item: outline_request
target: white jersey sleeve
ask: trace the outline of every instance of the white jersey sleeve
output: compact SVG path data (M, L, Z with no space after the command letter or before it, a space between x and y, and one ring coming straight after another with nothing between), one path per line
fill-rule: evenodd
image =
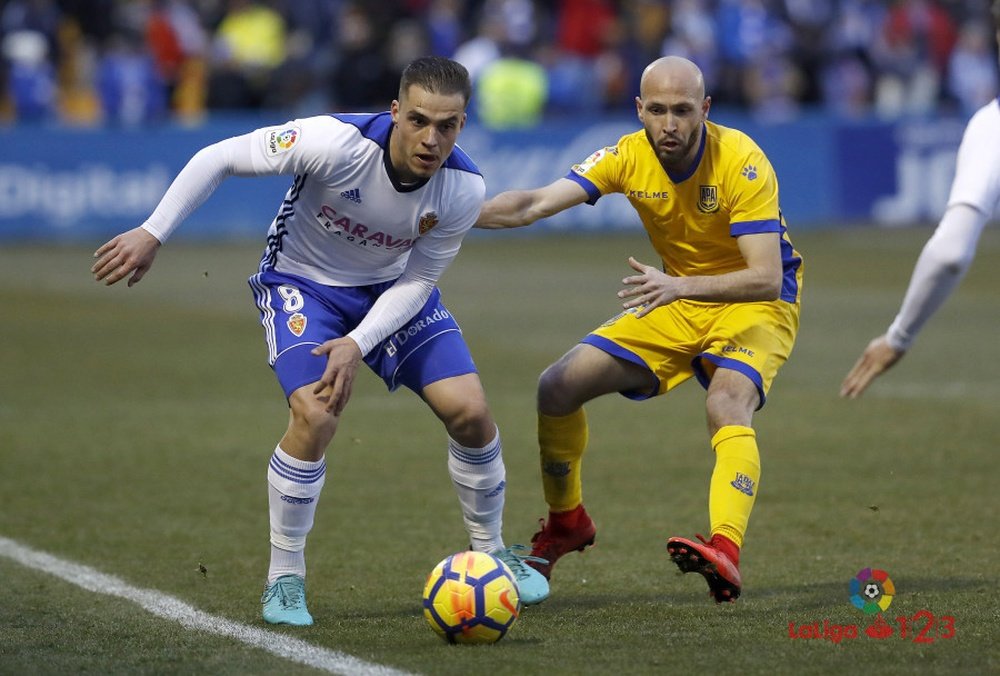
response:
M916 264L900 310L887 331L886 338L890 346L901 351L909 349L922 327L950 295L970 268L981 233L1000 200L1000 99L996 99L976 112L966 127L957 157L956 170L946 211L933 235L924 246Z
M336 121L332 116L319 116L288 121L283 125L261 128L251 132L251 152L253 167L256 174L309 175L319 178L326 178L349 169L353 163L361 160L364 148L352 142L353 129Z
M982 212L987 219L994 213L1000 202L1000 97L980 109L970 120L964 133L957 157L956 172L947 206L967 204Z
M908 350L921 328L952 293L971 266L978 241L986 222L986 215L966 204L959 204L948 208L938 227L925 245L917 261L900 310L887 331L887 341L894 349L902 351Z
M254 175L250 152L251 144L250 134L227 139L202 149L192 157L171 184L154 211L142 226L162 243L166 241L175 229L216 190L223 180L231 176L249 176Z

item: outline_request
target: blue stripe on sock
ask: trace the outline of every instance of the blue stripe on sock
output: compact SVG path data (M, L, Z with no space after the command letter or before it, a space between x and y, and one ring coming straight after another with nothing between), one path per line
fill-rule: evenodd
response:
M290 481L301 484L307 484L314 483L320 479L326 473L326 465L325 460L320 466L314 470L304 470L292 466L282 461L273 455L268 466L277 474Z
M461 462L473 465L481 465L490 463L500 456L502 448L500 444L497 444L492 451L478 454L472 454L458 449L453 445L449 445L449 451L451 455Z

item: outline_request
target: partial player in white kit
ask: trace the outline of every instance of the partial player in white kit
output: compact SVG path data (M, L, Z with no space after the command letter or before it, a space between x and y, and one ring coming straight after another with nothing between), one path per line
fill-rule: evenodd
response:
M130 275L129 287L140 280L151 265L162 242L229 176L292 175L292 183L270 227L259 270L249 280L260 313L270 362L289 402L289 426L271 456L268 469L271 557L262 603L264 620L276 624L309 625L314 621L305 603L305 545L326 475L325 452L333 438L362 359L393 390L402 384L418 394L444 424L448 434L447 467L458 494L472 549L497 554L514 572L524 604L539 603L548 596L548 584L501 535L505 477L501 440L475 366L457 323L442 302L436 284L478 216L485 194L485 181L469 157L455 143L464 124L471 88L465 68L450 59L423 56L403 71L398 100L384 113L317 116L227 139L199 151L179 174L147 221L98 248L93 271L97 279L111 285Z
M917 261L900 310L886 333L872 340L843 381L840 392L841 396L857 399L875 378L898 362L904 355L925 323L953 292L970 267L983 229L1000 204L1000 96L978 110L968 123L958 152L956 171L945 213L934 233L924 247ZM998 43L1000 43L1000 0L995 0L992 8Z

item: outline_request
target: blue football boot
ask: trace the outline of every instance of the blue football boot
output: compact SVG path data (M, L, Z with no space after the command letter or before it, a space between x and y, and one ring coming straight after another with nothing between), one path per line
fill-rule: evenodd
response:
M525 546L516 544L492 553L506 564L513 574L517 585L521 603L526 606L538 604L547 599L549 595L549 584L547 579L539 572L526 563L533 562L544 564L549 562L537 557L517 553L521 550L528 550Z
M305 598L305 582L303 577L296 575L289 574L280 577L271 584L266 584L261 598L263 619L270 624L287 624L297 626L308 626L313 624L313 618L307 608Z

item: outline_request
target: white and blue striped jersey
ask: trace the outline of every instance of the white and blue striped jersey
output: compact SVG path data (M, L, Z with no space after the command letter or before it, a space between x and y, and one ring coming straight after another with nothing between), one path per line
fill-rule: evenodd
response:
M330 286L360 286L392 280L400 276L414 247L437 260L450 260L457 252L465 233L474 225L485 196L485 183L477 168L458 146L442 166L429 180L409 187L397 183L389 166L388 141L393 122L389 113L324 116L296 120L281 126L259 129L251 133L251 158L254 174L293 174L293 182L270 228L263 265L272 265L277 271L302 276Z
M389 112L374 114L342 114L303 118L222 141L199 151L178 175L143 227L162 242L229 176L292 175L292 183L269 228L261 269L296 275L329 286L352 287L399 280L374 307L363 323L350 333L365 353L399 326L423 305L440 276L460 249L463 238L476 221L485 197L485 182L477 167L457 144L441 168L428 179L409 185L398 182L389 157L389 138L394 126Z

